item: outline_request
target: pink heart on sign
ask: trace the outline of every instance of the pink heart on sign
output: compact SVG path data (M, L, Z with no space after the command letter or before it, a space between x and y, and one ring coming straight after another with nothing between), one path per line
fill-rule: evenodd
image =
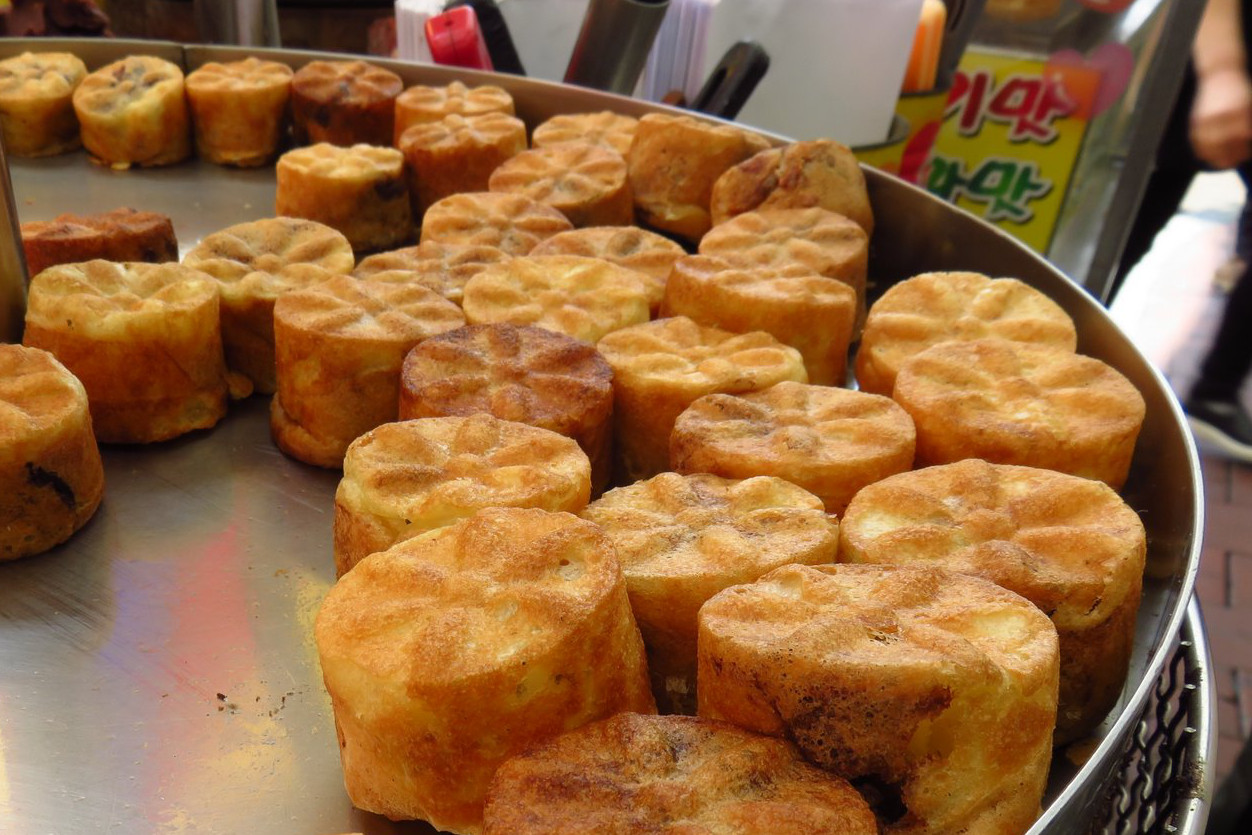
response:
M1047 66L1081 67L1097 71L1101 74L1101 80L1093 102L1092 119L1106 111L1122 97L1134 72L1134 54L1126 45L1119 43L1105 43L1098 47L1087 57L1072 49L1062 50L1052 54L1047 61Z

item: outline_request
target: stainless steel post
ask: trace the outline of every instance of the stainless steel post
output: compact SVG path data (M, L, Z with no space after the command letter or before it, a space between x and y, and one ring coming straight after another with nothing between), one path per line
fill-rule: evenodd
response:
M0 342L16 343L21 341L25 313L27 272L11 178L2 139L0 139L0 240Z
M599 89L628 96L632 94L651 50L658 30L668 9L668 0L590 0L564 79L568 83Z
M193 0L194 14L201 40L206 43L276 47L281 46L276 0Z

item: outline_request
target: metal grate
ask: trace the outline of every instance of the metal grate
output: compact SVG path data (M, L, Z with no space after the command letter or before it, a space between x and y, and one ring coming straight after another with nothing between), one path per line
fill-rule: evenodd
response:
M1117 835L1169 833L1202 833L1207 818L1208 798L1204 796L1205 771L1208 766L1211 684L1203 650L1196 642L1196 635L1204 636L1196 613L1189 611L1182 633L1135 730L1122 763L1123 780L1113 786L1106 813L1096 818L1095 831Z

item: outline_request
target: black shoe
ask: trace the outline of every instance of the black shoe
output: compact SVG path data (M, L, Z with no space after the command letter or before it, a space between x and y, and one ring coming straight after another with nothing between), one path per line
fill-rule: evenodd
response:
M1192 399L1185 404L1189 424L1197 441L1239 461L1252 463L1252 420L1237 400L1216 400Z

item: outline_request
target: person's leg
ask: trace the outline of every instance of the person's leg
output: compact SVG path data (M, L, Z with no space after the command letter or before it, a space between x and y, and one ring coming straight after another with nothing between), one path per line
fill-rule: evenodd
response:
M1201 364L1200 375L1186 403L1189 421L1197 438L1240 460L1252 462L1252 420L1242 406L1239 397L1240 390L1252 367L1252 281L1245 276L1235 284L1228 297L1217 332Z

